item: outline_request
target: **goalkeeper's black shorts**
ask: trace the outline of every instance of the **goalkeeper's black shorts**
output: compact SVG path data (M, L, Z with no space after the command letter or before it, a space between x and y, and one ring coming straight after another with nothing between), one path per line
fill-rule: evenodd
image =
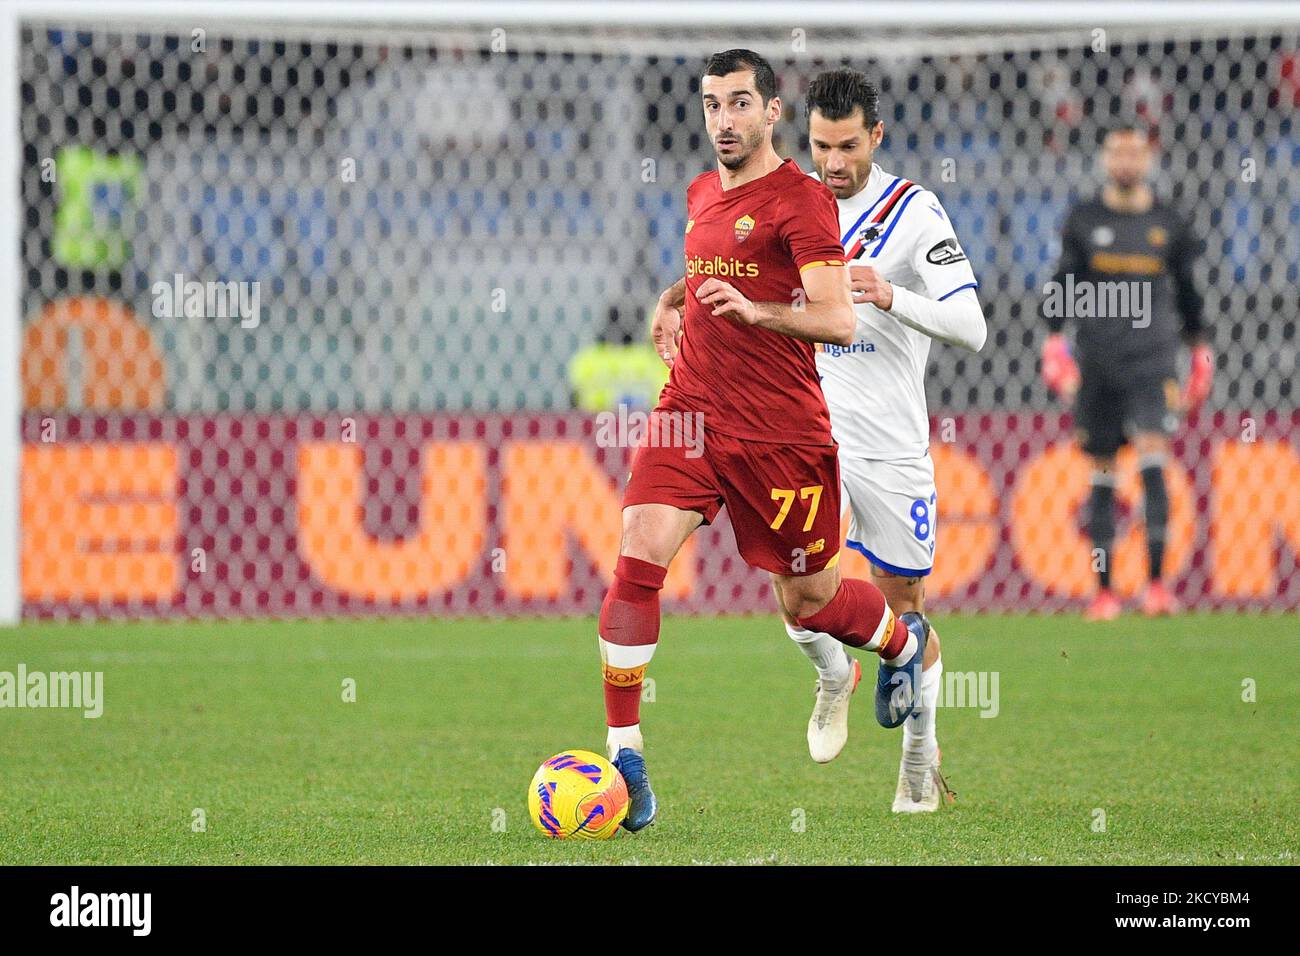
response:
M1075 406L1075 427L1081 447L1088 454L1101 456L1112 455L1136 433L1157 433L1172 435L1178 425L1178 385L1175 377L1149 372L1133 375L1131 368L1118 372L1095 366L1081 368L1081 380Z

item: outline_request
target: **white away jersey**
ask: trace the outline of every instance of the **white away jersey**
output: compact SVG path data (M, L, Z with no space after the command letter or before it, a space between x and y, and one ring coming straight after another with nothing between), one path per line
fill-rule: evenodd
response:
M913 459L927 454L929 431L924 379L931 339L871 304L857 304L857 332L852 346L818 345L817 364L841 455L878 460ZM945 211L933 193L874 164L865 187L851 198L838 201L841 236L848 266L872 266L889 282L938 301L978 285Z

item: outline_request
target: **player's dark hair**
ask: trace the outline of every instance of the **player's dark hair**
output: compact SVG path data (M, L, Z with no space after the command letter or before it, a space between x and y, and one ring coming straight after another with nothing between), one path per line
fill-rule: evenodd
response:
M739 48L713 54L707 61L703 76L724 76L740 70L751 70L754 76L755 88L765 106L776 94L776 78L773 69L768 61L760 55L750 50Z
M1150 125L1132 117L1127 117L1113 120L1110 124L1101 129L1098 140L1102 144L1110 135L1120 133L1131 133L1146 141L1150 144L1154 144L1155 138L1154 131Z
M1132 119L1122 119L1113 121L1103 129L1103 136L1108 136L1117 133L1133 133L1143 136L1147 135L1148 129L1137 121Z
M866 129L872 129L880 119L879 91L862 72L846 67L821 73L815 77L809 87L806 97L806 110L809 118L814 110L829 120L839 120L851 117L855 110L861 109Z

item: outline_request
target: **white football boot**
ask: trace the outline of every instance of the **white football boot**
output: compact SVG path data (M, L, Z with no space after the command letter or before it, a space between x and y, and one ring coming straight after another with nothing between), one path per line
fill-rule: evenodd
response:
M892 808L894 813L924 813L935 812L943 801L954 802L956 795L948 786L940 771L941 752L936 746L932 754L921 751L904 751L900 764L896 793Z
M815 707L807 727L807 739L810 755L815 762L826 763L834 759L841 751L847 742L849 701L862 677L861 663L846 652L851 661L850 678L837 688L824 688L821 680L817 680Z

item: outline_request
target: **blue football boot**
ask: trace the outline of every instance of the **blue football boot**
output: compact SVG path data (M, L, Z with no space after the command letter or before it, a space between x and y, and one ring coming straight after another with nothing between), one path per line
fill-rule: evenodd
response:
M881 661L878 670L875 697L875 711L877 720L884 728L898 728L912 713L918 701L923 659L929 628L924 616L918 612L908 612L898 616L900 620L916 638L916 648L911 657L893 666L887 666Z
M625 747L619 749L613 763L625 780L629 796L629 806L627 814L621 825L631 832L639 831L652 823L657 813L657 801L651 787L643 755L635 750Z

